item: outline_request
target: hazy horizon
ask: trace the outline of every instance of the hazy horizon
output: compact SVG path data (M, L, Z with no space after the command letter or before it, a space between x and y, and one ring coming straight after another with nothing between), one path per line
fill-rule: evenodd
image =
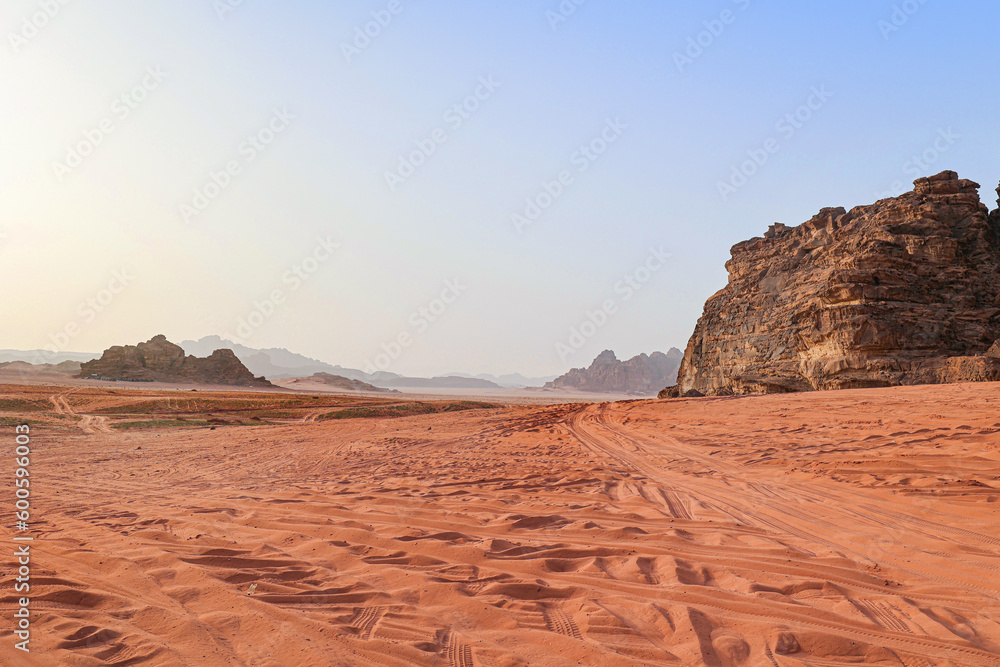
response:
M13 0L2 7L0 130L0 274L9 286L0 299L5 326L0 348L37 349L66 337L65 351L95 352L164 334L175 343L215 334L253 348L276 347L359 370L387 355L389 372L422 377L455 372L549 376L587 365L605 348L621 357L685 347L705 300L724 285L731 245L761 234L775 221L797 226L825 206L855 206L910 189L914 178L952 169L982 184L981 197L992 210L1000 169L995 121L997 94L970 64L991 62L1000 6L857 0L809 8L786 1L725 0L674 7L648 2L531 1L508 7L382 0L335 9L314 0L285 5L225 0L85 3Z
M77 350L67 349L56 351L59 347L51 342L47 347L31 349L0 348L0 352L37 353L24 360L37 364L56 364L68 357L89 355L99 359L105 350ZM562 374L535 375L523 373L515 369L499 373L492 373L469 371L461 369L452 370L433 374L438 376L460 375L474 377L483 376L500 377L512 375L520 375L529 379L554 378ZM171 340L167 337L170 342L184 347L187 354L195 356L205 356L206 352L200 350L192 351L187 343L198 343L214 337L219 338L222 343L214 349L223 349L233 343L240 344L226 338L212 334L195 339ZM281 350L293 354L299 354L296 350L280 347L257 348L246 346L255 351ZM309 357L314 360L334 366L349 367L334 360ZM667 354L673 348L668 348L661 350L650 350L647 355L657 352ZM134 345L149 341L147 340L115 344L117 345ZM584 367L588 367L595 361L596 357L580 364ZM615 353L618 360L627 361L632 357L623 357ZM283 366L278 360L272 359L275 365ZM356 367L352 370L365 370ZM305 357L309 355L299 355Z

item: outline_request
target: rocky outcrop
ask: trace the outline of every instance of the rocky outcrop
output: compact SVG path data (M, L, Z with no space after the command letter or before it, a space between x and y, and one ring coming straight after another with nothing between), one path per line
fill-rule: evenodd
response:
M913 192L849 210L828 208L797 228L774 224L765 235L733 246L728 285L709 299L684 354L676 387L665 391L665 396L751 394L967 381L1000 380L1000 360L995 343L1000 337L1000 211L989 212L979 199L978 184L947 172L917 180Z
M83 363L78 378L99 378L123 381L148 381L266 387L273 386L266 379L254 376L239 360L232 351L227 349L217 350L205 358L186 356L182 348L168 341L164 335L158 335L149 341L133 346L114 346L105 351L100 359Z
M592 392L613 393L621 393L650 396L656 393L665 384L675 382L682 355L681 351L673 347L668 353L654 352L649 355L641 354L626 361L618 360L614 352L607 350L601 353L588 368L574 369L545 385L545 389L568 389Z

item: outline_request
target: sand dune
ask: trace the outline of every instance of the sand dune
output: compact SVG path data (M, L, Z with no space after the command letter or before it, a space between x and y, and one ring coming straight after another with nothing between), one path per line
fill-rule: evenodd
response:
M219 393L195 399L181 393L4 387L4 424L20 411L36 422L33 470L38 516L33 574L34 648L28 660L0 651L2 664L75 665L686 665L789 667L842 664L1000 666L1000 384L978 384L762 397L485 408L392 418L330 418L331 405L310 406L302 396L247 394L268 424L238 426L229 412L252 409L223 403ZM10 574L4 574L2 608L14 610ZM10 543L6 516L0 534ZM10 480L8 456L0 473ZM5 623L3 645L13 644ZM289 401L280 409L263 401ZM204 426L191 418L204 410Z

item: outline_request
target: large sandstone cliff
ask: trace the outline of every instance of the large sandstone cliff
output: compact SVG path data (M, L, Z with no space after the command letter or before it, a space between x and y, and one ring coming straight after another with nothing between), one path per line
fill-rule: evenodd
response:
M572 389L592 392L623 393L642 395L652 395L657 393L661 387L675 381L682 354L674 347L666 353L654 352L650 355L640 354L626 361L618 360L614 352L607 350L601 353L588 368L574 369L544 386L549 389Z
M255 378L230 349L217 350L205 358L186 356L182 348L168 341L164 335L158 335L149 341L133 346L114 346L105 351L102 358L82 364L79 378L89 378L93 376L114 380L149 380L169 382L247 386L273 386L265 378Z
M718 395L767 393L1000 379L1000 283L1000 210L991 213L980 201L977 183L960 179L953 171L917 180L913 192L848 211L830 207L796 228L775 224L765 235L733 246L728 285L709 299L686 350L676 385L662 395Z

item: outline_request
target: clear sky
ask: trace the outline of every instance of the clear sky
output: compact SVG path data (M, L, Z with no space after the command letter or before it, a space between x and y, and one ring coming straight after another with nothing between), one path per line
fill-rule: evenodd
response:
M250 347L278 346L355 368L371 363L398 373L486 372L561 373L611 347L620 357L685 345L706 298L725 285L729 248L777 221L797 225L825 206L864 204L909 186L913 178L951 168L981 183L990 208L1000 173L996 44L1000 10L996 2L925 0L622 2L558 0L345 2L238 0L6 0L0 10L0 245L0 348L58 347L87 352L165 334L175 342L210 334L231 335Z

